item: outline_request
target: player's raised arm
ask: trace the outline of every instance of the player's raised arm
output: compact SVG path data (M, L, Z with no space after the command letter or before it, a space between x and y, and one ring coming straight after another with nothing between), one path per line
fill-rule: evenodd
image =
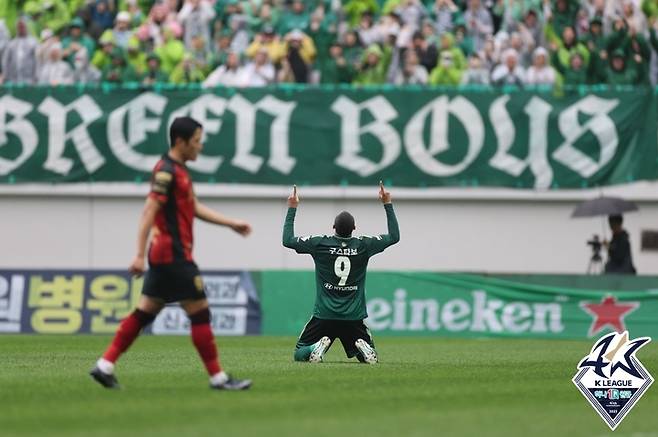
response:
M287 200L288 211L284 223L282 240L283 246L290 248L296 248L295 242L297 242L298 238L294 236L294 221L297 208L299 204L299 198L296 185L293 185L293 190Z
M195 199L195 216L200 219L209 223L215 224L228 227L243 236L248 236L252 230L251 226L248 222L241 220L228 217L217 212Z
M138 229L137 246L137 252L135 257L131 263L129 269L130 272L136 275L142 275L145 271L145 256L147 243L150 231L155 220L155 217L161 206L160 202L155 197L149 196L146 201L144 207L140 220Z
M380 235L368 240L369 253L373 255L382 251L388 247L399 242L400 238L398 222L393 207L392 202L391 193L386 190L382 182L380 180L379 193L379 198L384 206L387 218L388 233Z
M313 249L313 242L311 237L298 237L294 235L294 222L297 209L300 201L296 185L294 185L293 190L287 201L288 209L284 224L282 240L283 246L294 249L299 253L312 253Z

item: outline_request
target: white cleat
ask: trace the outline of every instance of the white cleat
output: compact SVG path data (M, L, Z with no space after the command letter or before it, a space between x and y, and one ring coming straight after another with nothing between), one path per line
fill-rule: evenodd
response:
M319 363L323 361L323 356L326 351L329 347L331 343L331 341L328 336L324 336L316 343L314 349L311 353L308 361L312 363Z
M369 364L374 364L378 363L378 360L376 352L374 348L370 346L367 342L362 339L358 339L355 343L355 345L364 358L365 362Z

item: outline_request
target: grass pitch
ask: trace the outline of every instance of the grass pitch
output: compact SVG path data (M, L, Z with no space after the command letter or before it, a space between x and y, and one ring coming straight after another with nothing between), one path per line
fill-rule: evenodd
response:
M120 391L104 390L86 374L110 338L99 336L0 336L0 435L71 436L213 436L452 436L601 436L658 437L658 383L653 385L613 434L571 383L577 363L589 350L593 342L573 341L502 340L464 340L416 338L376 338L381 363L373 367L347 360L337 342L319 365L292 362L292 349L296 339L271 337L219 338L220 355L226 369L237 376L253 378L254 386L247 392L218 392L207 389L207 379L189 338L142 336L118 364L117 375L124 389ZM653 343L637 354L651 374L658 378L658 345Z

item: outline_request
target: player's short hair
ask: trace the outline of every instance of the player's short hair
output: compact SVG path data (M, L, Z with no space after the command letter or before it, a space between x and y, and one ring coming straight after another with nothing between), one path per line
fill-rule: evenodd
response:
M619 225L620 227L623 223L623 216L621 215L610 215L608 218L608 219L610 226Z
M179 117L175 118L170 127L169 131L170 143L170 147L173 148L175 144L175 140L179 138L185 141L187 141L193 136L197 128L202 128L201 124L192 118L186 116L184 117Z
M355 228L355 221L353 216L347 211L344 211L336 216L334 223L334 228L338 236L346 238L351 236L352 232Z

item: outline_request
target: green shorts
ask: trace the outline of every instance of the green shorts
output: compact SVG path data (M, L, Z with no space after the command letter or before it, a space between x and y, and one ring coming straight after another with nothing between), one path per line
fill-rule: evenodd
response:
M152 265L147 272L145 278L142 291L143 295L162 300L166 303L178 302L184 300L198 300L206 298L205 289L201 275L197 265L193 262L181 262L177 263Z

